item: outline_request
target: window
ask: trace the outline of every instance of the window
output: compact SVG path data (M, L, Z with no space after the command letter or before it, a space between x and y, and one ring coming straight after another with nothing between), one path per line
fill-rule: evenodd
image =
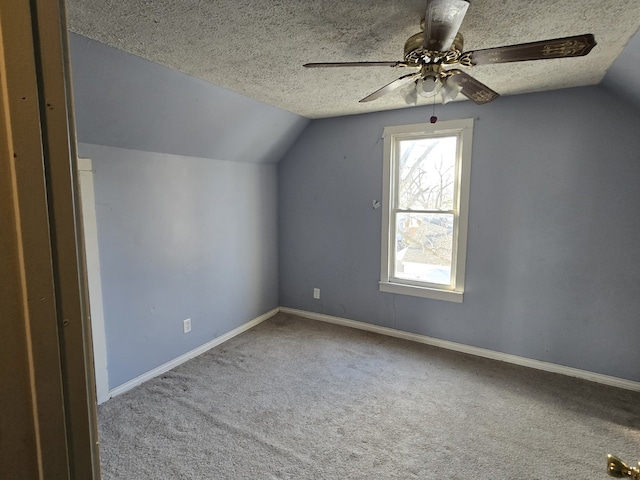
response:
M458 302L463 301L466 247L468 206L473 118L426 124L386 127L383 134L384 140L383 209L381 271L380 291Z

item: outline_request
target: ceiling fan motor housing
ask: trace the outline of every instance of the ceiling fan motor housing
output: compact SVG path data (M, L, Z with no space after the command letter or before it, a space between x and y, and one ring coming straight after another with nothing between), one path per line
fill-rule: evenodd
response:
M424 31L414 34L405 42L404 49L404 60L412 67L419 67L426 63L439 63L447 57L447 53L451 52L455 58L459 58L463 50L464 39L461 33L457 33L452 46L449 52L432 52L424 49L423 45L424 35ZM433 59L440 59L435 61Z

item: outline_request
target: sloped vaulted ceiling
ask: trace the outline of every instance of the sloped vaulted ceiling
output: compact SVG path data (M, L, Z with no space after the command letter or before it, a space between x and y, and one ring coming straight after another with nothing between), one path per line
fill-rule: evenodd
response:
M237 0L68 0L69 25L72 31L261 101L310 118L316 118L406 107L399 94L390 94L371 103L359 104L358 100L401 75L401 71L387 67L368 68L304 69L301 64L310 62L402 60L404 40L420 30L419 23L426 4L425 0L390 1L386 0L283 0L273 1ZM598 84L640 25L640 2L636 0L473 0L460 30L465 38L465 51L593 32L599 45L586 57L473 67L472 74L502 95Z
M603 84L626 98L640 107L640 30L631 40L613 63L607 73L603 81Z

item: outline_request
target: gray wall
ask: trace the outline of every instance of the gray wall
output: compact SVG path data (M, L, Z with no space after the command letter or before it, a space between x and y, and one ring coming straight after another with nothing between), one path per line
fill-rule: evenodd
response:
M280 305L347 318L632 380L640 381L640 349L636 346L640 333L640 224L636 219L640 206L640 111L622 103L605 89L592 87L502 98L481 108L467 101L436 107L440 120L475 117L470 204L466 291L463 305L379 292L381 210L372 210L372 200L382 197L382 127L427 121L432 108L417 108L313 121L279 164L279 223ZM313 287L321 288L321 300L312 299Z
M72 33L71 44L75 106L80 155L93 160L109 376L109 385L112 389L207 342L278 306L277 221L277 167L275 163L307 124L309 120L203 82ZM182 320L192 318L192 333L182 334Z
M277 191L277 165L259 165L153 153L84 144L80 144L80 155L93 159L96 208L110 389L115 387L187 352L278 306L277 223L276 213ZM192 333L183 334L182 320L192 318Z

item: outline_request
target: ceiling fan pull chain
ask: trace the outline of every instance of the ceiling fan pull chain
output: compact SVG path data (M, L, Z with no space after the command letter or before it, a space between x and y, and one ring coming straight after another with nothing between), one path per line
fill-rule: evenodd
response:
M430 118L430 123L434 124L436 123L438 119L436 115L435 117L435 99L436 97L434 95L433 100L433 114Z

